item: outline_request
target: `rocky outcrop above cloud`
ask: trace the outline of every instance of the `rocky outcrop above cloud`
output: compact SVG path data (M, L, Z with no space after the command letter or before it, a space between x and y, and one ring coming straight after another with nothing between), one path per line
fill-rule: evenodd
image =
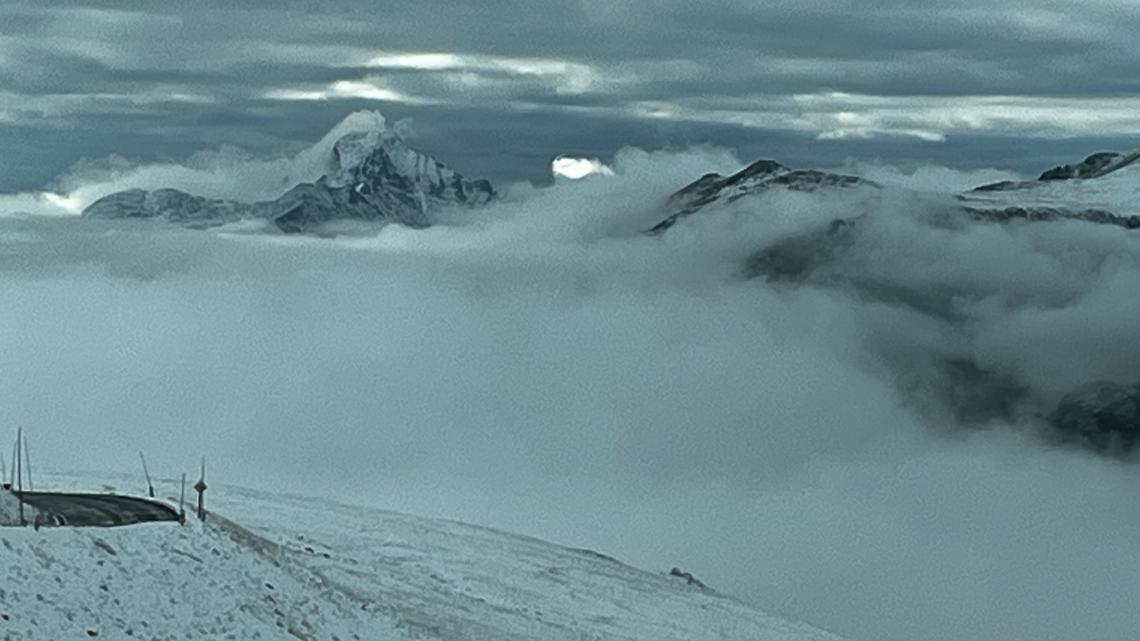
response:
M1131 194L1140 188L1140 177L1137 171L1119 172L1124 169L1139 167L1140 154L1139 150L1126 154L1104 152L1091 155L1078 164L1055 167L1043 173L1038 181L1004 181L981 186L956 197L963 205L955 212L973 219L993 222L1078 220L1140 230L1140 211L1133 211L1134 207L1090 206L1128 202ZM880 184L860 177L812 170L793 170L773 160L759 160L729 177L714 173L706 174L670 196L663 209L668 216L650 229L649 233L660 233L672 227L682 219L704 209L735 202L745 197L757 195L778 187L796 191L862 187L880 189ZM1080 182L1080 189L1067 189L1060 181Z
M300 232L335 219L383 220L415 227L430 226L430 212L441 208L457 206L480 206L490 201L495 193L487 180L471 181L432 157L409 148L398 135L387 131L350 134L340 139L333 148L333 171L315 183L298 185L274 202L264 207L260 213L284 231Z
M1140 383L1125 385L1109 382L1096 382L1087 385L1063 397L1049 417L1050 423L1057 428L1063 437L1083 439L1101 449L1132 450L1140 439Z
M649 230L654 233L662 232L676 224L679 220L712 205L732 203L742 198L767 191L773 188L782 188L795 191L814 191L827 188L880 187L876 183L858 177L811 170L792 170L777 162L770 160L759 160L740 171L727 177L714 173L707 174L673 194L665 206L670 215Z
M972 191L976 192L986 192L1028 189L1038 186L1042 182L1065 180L1083 180L1099 178L1129 166L1140 159L1140 149L1126 154L1115 152L1100 152L1092 154L1077 164L1067 164L1054 167L1042 173L1036 181L1002 181L979 186Z
M449 207L475 207L487 204L494 196L494 190L487 180L469 180L432 157L408 147L400 136L388 130L350 133L339 139L333 147L329 173L312 183L300 183L275 200L251 203L202 198L175 189L141 190L137 189L114 193L98 200L84 210L83 215L94 218L124 218L161 220L193 227L211 227L245 218L266 219L284 232L307 232L333 220L358 220L393 222L413 227L430 226L432 212Z
M222 224L250 216L253 209L251 205L234 201L198 197L176 189L165 188L151 191L134 189L113 193L94 202L83 211L84 216L92 218L115 219L159 219L191 226L210 226Z
M1078 223L1117 228L1122 235L1140 231L1140 211L1134 197L1140 189L1140 154L1094 154L1078 165L1049 169L1029 189L984 188L955 196L924 197L914 193L901 200L884 189L870 193L871 199L820 199L819 208L833 208L837 217L808 223L792 234L757 240L758 249L747 256L738 274L786 288L805 286L824 289L927 322L968 346L977 323L986 317L988 304L1021 305L1028 294L1016 292L1016 286L971 270L970 261L988 259L984 249L970 250L962 234L982 234L978 225L1009 227L1007 232L1042 241L1078 231L1046 228L1049 224ZM899 376L899 385L918 390L906 396L918 404L934 403L940 412L948 411L960 426L983 426L989 422L1026 420L1045 424L1064 440L1077 440L1099 450L1132 449L1140 438L1140 384L1131 387L1099 382L1080 389L1056 404L1052 392L1036 389L1018 369L1000 366L976 352L887 350L883 358ZM763 216L769 207L783 206L762 196L774 186L810 191L876 185L858 177L788 169L765 159L728 178L709 173L678 191L666 202L665 217L650 233L661 233L693 214L736 202L735 209ZM917 250L910 243L936 237L935 265L918 265L905 258ZM1041 304L1063 307L1082 295L1078 290ZM908 270L916 270L921 276L907 277Z
M1140 229L1140 216L1130 216L1120 215L1101 209L1087 209L1075 210L1064 207L1034 206L1027 207L1017 206L999 208L963 207L962 211L975 219L1001 223L1018 220L1027 221L1079 220L1092 223L1113 225L1129 229Z

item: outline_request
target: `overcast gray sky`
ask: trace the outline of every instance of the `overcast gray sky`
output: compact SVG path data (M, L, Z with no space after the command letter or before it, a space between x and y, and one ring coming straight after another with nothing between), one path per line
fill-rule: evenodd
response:
M0 144L5 162L0 192L42 188L78 160L118 154L136 160L181 156L229 143L256 153L288 152L309 144L347 114L363 108L381 109L392 120L411 117L416 143L467 173L501 180L545 178L550 157L558 152L609 155L625 144L654 148L709 143L736 149L743 158L772 157L795 164L835 165L849 157L1033 170L1099 149L1140 147L1140 37L1140 5L1132 0L945 1L903 0L824 1L820 0L577 0L550 2L425 0L381 3L347 0L320 3L258 0L239 3L192 0L177 3L103 2L97 6L41 1L0 3Z

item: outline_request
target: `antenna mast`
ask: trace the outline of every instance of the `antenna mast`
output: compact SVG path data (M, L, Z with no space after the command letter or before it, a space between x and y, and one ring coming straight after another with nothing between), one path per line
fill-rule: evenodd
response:
M16 476L17 496L19 508L19 519L21 527L26 525L22 495L23 489L22 485L23 481L23 477L21 468L22 456L20 457L22 440L22 426L18 430L15 452L16 456L15 472Z
M26 470L27 482L28 491L33 491L32 474L32 470L30 462L30 455L28 449L28 441L26 437L23 440L24 455L25 461L24 466Z
M154 499L156 495L143 453L140 449L139 455L143 468L147 483L148 491L148 496Z
M9 489L14 489L16 482L16 472L17 466L16 462L17 454L17 449L19 442L18 440L14 444L12 453L10 475L7 480L8 481Z

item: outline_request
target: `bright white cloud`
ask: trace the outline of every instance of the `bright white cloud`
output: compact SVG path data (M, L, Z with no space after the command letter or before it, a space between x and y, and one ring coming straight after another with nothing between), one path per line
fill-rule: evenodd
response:
M502 57L482 55L447 53L426 53L386 52L375 55L368 62L366 66L389 69L408 69L424 71L460 71L474 73L504 73L512 75L549 78L557 81L557 88L560 92L570 94L586 92L605 82L612 82L616 78L602 76L593 66L559 59Z
M823 140L891 136L910 137L939 143L953 135L991 132L1014 133L1043 138L1062 138L1082 136L1140 135L1140 98L1123 97L1108 101L1096 98L1060 98L1001 96L882 96L828 92L819 94L757 95L750 100L732 99L720 104L714 99L639 101L620 108L604 107L598 109L646 118L715 123L730 123L750 127L794 130L812 134Z
M1048 138L1118 134L1140 134L1140 98L1126 97L1109 100L1086 98L1008 96L877 96L840 93L794 95L793 99L799 110L799 127L816 131L820 137L856 137L879 134L909 135L932 141L942 140L948 135L986 131L1022 132Z
M362 81L344 80L336 81L321 89L278 89L267 92L264 97L275 100L296 101L321 101L343 99L359 99L412 104L422 104L429 101L408 95L389 87L380 79L370 78Z
M613 170L596 158L586 158L566 156L558 156L552 162L552 172L555 176L577 180L593 175L613 176Z
M312 146L295 154L268 158L253 158L238 149L230 148L198 153L185 161L136 165L115 157L103 163L88 163L59 179L57 187L52 191L18 194L0 194L0 216L16 213L27 213L56 216L76 214L102 196L127 189L152 189L171 187L206 197L240 200L250 202L275 198L297 183L314 180L327 171L332 147L336 140L349 133L372 131L385 128L387 122L378 111L360 111L347 117Z

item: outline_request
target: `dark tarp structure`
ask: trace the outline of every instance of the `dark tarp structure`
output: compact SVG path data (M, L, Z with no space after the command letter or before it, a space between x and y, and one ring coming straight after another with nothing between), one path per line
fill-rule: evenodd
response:
M40 492L25 491L15 493L18 498L38 512L40 521L45 525L56 525L86 527L108 527L160 521L181 521L177 510L159 501L147 498L109 494L86 493Z

